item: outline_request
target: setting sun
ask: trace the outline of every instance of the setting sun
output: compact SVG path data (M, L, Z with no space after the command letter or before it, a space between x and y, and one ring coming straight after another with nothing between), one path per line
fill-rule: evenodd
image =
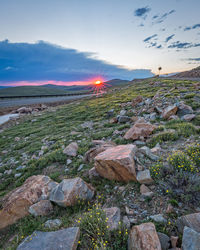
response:
M94 82L96 83L94 84L98 85L102 83L100 80L98 80Z

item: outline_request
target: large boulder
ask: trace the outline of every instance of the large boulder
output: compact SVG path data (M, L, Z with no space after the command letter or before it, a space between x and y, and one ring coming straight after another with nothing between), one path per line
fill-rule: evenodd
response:
M128 249L131 250L161 250L161 245L155 227L153 223L144 223L144 224L133 226L130 232L128 245Z
M200 233L200 213L192 213L194 214L190 214L183 216L179 217L177 220L177 226L180 233L182 233L185 226L189 227L196 231Z
M107 224L109 228L109 230L114 230L118 228L119 227L120 217L120 209L116 207L110 207L112 208L107 208L103 209L105 213L107 218L108 218Z
M92 162L96 156L107 149L111 147L115 146L117 145L113 142L109 141L108 142L101 140L95 140L92 142L93 146L93 147L86 152L84 159L87 162Z
M92 187L81 179L82 178L76 177L78 178L69 179L65 179L52 190L50 195L50 199L53 203L54 202L60 206L65 207L72 206L78 203L78 201L83 200L90 200L93 198L94 194L94 188Z
M186 226L184 228L182 242L182 250L200 250L200 233L197 232L190 228Z
M78 148L78 144L75 142L73 142L69 144L63 151L63 153L69 156L73 156L73 157L77 155Z
M70 227L72 228L68 228L61 230L50 232L45 232L37 231L33 232L33 234L29 236L18 246L17 250L54 250L52 249L61 250L65 249L68 250L76 250L78 245L78 241L80 236L80 231L78 227Z
M165 108L162 114L162 117L165 119L167 119L173 115L175 115L177 113L178 107L175 105L171 106L167 106L169 107Z
M151 134L152 134L152 133L156 127L153 125L149 123L137 123L125 133L124 138L128 140L130 139L135 140L140 139L140 137L146 138L147 137Z
M37 176L32 176L28 178L22 186L7 194L3 200L3 208L0 212L0 229L1 229L16 222L19 219L24 217L29 214L29 207L35 203L43 199L48 199L50 193L52 189L53 188L58 184L54 182L47 176L41 175L35 175Z
M118 146L109 148L95 157L95 168L99 175L110 180L125 181L125 182L132 181L130 180L136 181L136 175L134 157L137 147L134 145L120 145Z

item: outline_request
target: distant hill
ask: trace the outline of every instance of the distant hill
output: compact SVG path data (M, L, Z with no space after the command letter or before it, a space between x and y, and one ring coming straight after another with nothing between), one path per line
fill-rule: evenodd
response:
M173 76L175 78L200 78L200 66L198 67L188 71L182 72L179 73Z
M46 95L62 94L66 92L63 92L63 90L55 89L50 88L41 86L22 86L18 87L2 88L0 90L0 96L29 96Z
M0 96L28 96L47 95L56 95L75 92L84 92L89 91L95 86L91 84L86 86L82 85L78 85L66 86L59 85L47 84L48 85L36 86L28 86L12 87L8 87L0 86ZM105 82L105 83L107 87L117 86L121 86L129 83L129 81L128 80L115 79Z

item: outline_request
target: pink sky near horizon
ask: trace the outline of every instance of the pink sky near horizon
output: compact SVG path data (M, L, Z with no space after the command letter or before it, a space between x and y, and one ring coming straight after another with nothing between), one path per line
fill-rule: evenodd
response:
M100 81L104 82L106 80L101 77L98 77L90 79L83 81L73 81L69 82L65 81L56 81L52 80L42 81L23 81L3 82L1 83L0 81L0 86L10 86L14 87L23 86L40 86L49 84L61 86L65 86L82 85L87 85L94 84L95 82L100 80Z

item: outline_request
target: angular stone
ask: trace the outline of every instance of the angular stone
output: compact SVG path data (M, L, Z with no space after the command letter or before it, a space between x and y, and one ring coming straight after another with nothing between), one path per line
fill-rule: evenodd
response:
M97 141L93 141L93 143L95 147L92 148L85 153L84 161L85 160L87 162L92 162L96 156L107 149L116 145L116 144L112 142L108 142L99 140L100 141L95 140Z
M164 110L162 114L162 117L165 119L167 119L171 116L176 114L178 109L178 107L174 105L173 106L169 106L166 108Z
M50 201L48 200L42 200L38 202L29 207L29 213L30 213L35 216L44 216L48 215L53 212L53 207Z
M53 203L54 202L60 206L65 207L72 206L78 203L79 200L90 200L92 199L94 195L94 191L93 187L92 187L81 179L82 178L76 177L78 178L69 179L65 179L52 190L50 195L50 199Z
M148 188L148 187L143 184L140 186L140 193L143 194L150 192L152 191Z
M137 181L142 184L149 184L153 183L153 179L151 177L150 172L149 170L145 170L143 171L138 171L137 176Z
M133 226L130 232L128 245L128 249L131 250L161 250L161 245L156 231L155 227L153 223L145 223L137 226Z
M135 145L120 145L118 146L109 148L95 157L95 168L99 175L110 180L124 181L127 182L131 180L136 181L136 175L135 168L134 155L137 148Z
M122 221L124 225L127 229L130 229L130 221L127 216L123 216L123 220Z
M177 114L180 118L181 117L188 114L192 114L193 113L193 109L189 106L183 103L182 103L178 106L178 110Z
M120 209L116 207L110 207L112 208L107 208L103 209L105 212L107 219L108 217L107 225L109 226L109 230L114 230L118 228L119 227L120 217Z
M152 133L156 127L155 126L150 124L151 123L137 123L125 133L124 138L128 140L130 139L135 140L139 139L141 136L145 138L148 137L149 137L150 133L151 135Z
M162 214L156 214L158 215L154 215L150 216L151 219L156 222L161 223L166 223L167 221L163 216Z
M190 214L183 216L182 216L177 219L177 224L178 230L181 234L182 233L185 226L189 227L197 232L199 232L200 234L200 213L192 213L194 214Z
M181 119L186 121L190 121L194 119L196 116L193 114L189 114L182 116L182 118Z
M182 242L182 250L200 250L200 233L197 232L190 228L186 226L184 228Z
M73 157L77 155L78 148L78 144L75 142L73 142L69 144L63 151L63 153L69 156L73 156Z
M151 151L151 149L146 146L144 146L140 148L139 151L146 155L148 157L153 161L156 161L160 158L158 156L153 154Z
M98 177L99 177L99 175L96 170L94 166L93 168L89 170L89 178L92 179Z
M47 220L44 225L44 227L49 229L56 228L61 226L62 222L60 219L54 219L52 220Z
M18 109L17 108L17 113L21 113L19 114L24 113L31 113L32 112L32 108L22 107Z
M64 249L69 250L73 250L77 249L78 242L80 235L80 231L78 227L70 227L72 228L68 228L61 230L51 232L47 232L35 231L32 235L27 237L18 247L17 250L54 250L54 249L58 250L62 250Z
M132 106L134 107L138 104L142 102L143 102L143 97L142 96L138 96L132 100Z
M119 117L117 118L119 123L125 123L131 120L132 119L128 116L124 116L120 115L121 116L117 116Z
M50 193L52 188L53 188L58 184L54 182L47 176L41 175L35 175L37 176L32 176L28 178L22 186L7 194L3 200L3 208L0 212L0 229L1 229L16 222L19 219L24 217L29 214L28 210L30 206L42 199L48 199Z
M161 249L164 250L168 250L170 246L170 239L166 234L158 232L158 234L157 232L161 245Z

